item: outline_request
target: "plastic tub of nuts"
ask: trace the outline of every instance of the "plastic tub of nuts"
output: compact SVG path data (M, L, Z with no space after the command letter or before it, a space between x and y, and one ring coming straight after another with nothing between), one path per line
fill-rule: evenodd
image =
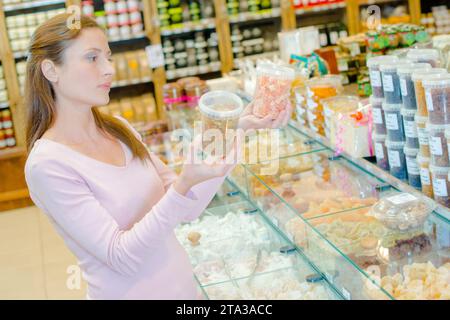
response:
M436 125L428 123L427 126L429 134L429 142L431 158L431 165L439 167L446 167L450 166L449 157L449 152L447 144L447 140L445 136L445 131L450 126L446 125Z
M376 159L378 167L379 167L384 170L389 171L389 167L388 154L386 144L387 135L381 135L375 134L374 137L374 144Z
M405 147L404 150L406 161L409 185L413 187L418 190L421 190L420 169L420 168L417 161L417 156L419 152L419 149Z
M412 73L421 70L427 70L432 69L430 65L426 63L415 63L411 65L403 67L399 67L397 71L399 78L403 104L404 108L412 110L417 110L416 97L414 88L414 84L412 80Z
M398 179L402 180L407 181L407 173L406 160L405 156L404 151L405 142L397 142L388 140L386 140L386 145L390 170L390 174Z
M438 50L434 49L410 49L407 54L407 58L420 63L427 63L431 65L431 66L435 68L440 66L440 55Z
M377 98L375 96L371 96L370 99L370 103L372 107L373 121L375 132L378 135L386 135L387 131L386 130L386 126L384 110L382 108L383 99Z
M383 89L385 101L390 104L401 104L402 100L399 77L397 71L398 68L402 67L406 67L411 65L411 63L404 63L394 62L396 63L382 64L380 67L380 69L382 76Z
M376 57L368 58L367 65L369 69L370 79L373 95L376 98L384 98L381 74L380 69L380 64L386 63L390 63L398 61L398 58L394 56L378 56Z
M430 213L434 210L434 206L431 201L420 199L408 193L395 193L387 196L378 201L371 209L369 214L373 216L389 229L396 231L405 232L421 229Z
M422 189L422 193L431 198L433 198L433 190L432 179L429 168L431 159L428 157L424 157L419 154L417 157L417 161L420 168L420 177Z
M422 70L413 72L411 78L414 84L414 88L416 97L416 103L417 107L418 115L426 117L428 116L428 111L426 103L425 92L422 82L424 79L432 75L443 74L447 74L447 70L442 68L436 68L434 69L426 70Z
M405 141L405 135L404 131L402 118L401 114L401 110L402 104L394 104L382 103L382 107L384 111L386 125L387 133L389 140L394 141Z
M432 176L432 180L433 188L434 198L437 202L446 207L450 207L450 200L449 193L450 189L448 176L450 168L448 167L437 167L430 164L430 171Z
M450 73L445 75L435 75L428 77L424 78L423 82L423 86L425 91L426 102L428 110L430 123L435 124L450 124Z
M401 112L403 120L405 135L406 142L406 146L409 148L419 148L419 142L416 122L415 121L415 117L416 111L414 110L406 109L402 109Z

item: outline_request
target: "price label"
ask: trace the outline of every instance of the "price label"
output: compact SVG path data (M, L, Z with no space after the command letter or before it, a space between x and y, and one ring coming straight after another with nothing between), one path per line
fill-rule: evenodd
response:
M429 143L428 130L427 132L426 128L417 128L417 129L419 140L420 145L428 145Z
M421 182L423 185L431 185L430 171L426 168L420 168L420 172Z
M373 122L376 124L383 124L382 110L378 108L373 108Z
M375 143L375 148L376 158L379 159L384 159L385 157L382 143Z
M387 200L396 205L400 205L406 203L417 200L418 199L414 196L408 193L403 193L401 194L387 198Z
M437 196L442 197L446 197L448 196L447 183L446 179L433 179L433 187L434 195Z
M406 79L402 79L404 78L400 79L400 84L401 92L403 96L407 96L408 95L407 88Z
M371 85L374 87L380 87L382 86L381 77L381 73L378 71L371 71L370 74Z
M399 151L392 150L388 150L388 155L389 165L392 167L401 167L401 163Z
M420 175L420 170L416 159L414 158L406 157L407 168L408 174L413 175Z
M386 121L386 126L388 130L399 130L399 126L398 117L396 113L385 113Z
M394 92L394 88L393 77L390 75L388 75L384 74L382 78L384 91L390 92Z
M404 123L405 131L405 136L409 138L417 138L418 136L418 134L417 129L415 121L406 121L405 119Z
M431 155L432 154L436 156L441 156L443 155L443 151L441 139L440 137L430 137L429 142Z

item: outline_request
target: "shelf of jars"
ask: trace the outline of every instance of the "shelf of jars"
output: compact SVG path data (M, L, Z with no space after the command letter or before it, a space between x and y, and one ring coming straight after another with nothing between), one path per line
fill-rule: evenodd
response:
M209 29L215 29L216 25L215 24L215 18L206 18L198 21L191 21L171 26L161 28L161 36L168 36L185 33L197 31L201 31Z
M315 5L313 6L306 6L296 7L295 11L296 15L301 15L310 13L314 13L327 11L346 8L347 5L345 1L340 1L334 4L332 0L331 3Z
M3 0L3 11L6 13L11 13L15 11L17 11L29 9L35 9L48 6L63 5L65 5L66 0L31 0L27 1L27 0L22 1L18 0Z
M230 15L230 23L234 24L236 23L252 21L256 21L260 20L273 18L277 18L281 17L281 8L273 8L271 9L264 10L257 12L241 12L237 14L233 15Z

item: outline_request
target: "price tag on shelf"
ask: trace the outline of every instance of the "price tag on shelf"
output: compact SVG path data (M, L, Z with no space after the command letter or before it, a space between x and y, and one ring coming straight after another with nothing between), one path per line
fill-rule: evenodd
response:
M157 44L155 45L150 45L145 48L146 50L148 60L151 68L156 68L161 67L165 65L163 50L161 44Z

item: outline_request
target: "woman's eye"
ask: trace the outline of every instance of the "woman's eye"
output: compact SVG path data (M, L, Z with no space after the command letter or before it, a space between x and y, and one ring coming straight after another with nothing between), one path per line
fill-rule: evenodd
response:
M97 57L95 56L89 56L88 59L89 61L94 62L96 61Z

